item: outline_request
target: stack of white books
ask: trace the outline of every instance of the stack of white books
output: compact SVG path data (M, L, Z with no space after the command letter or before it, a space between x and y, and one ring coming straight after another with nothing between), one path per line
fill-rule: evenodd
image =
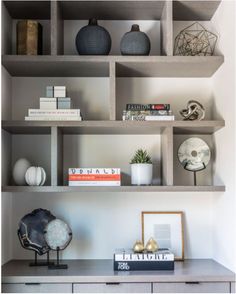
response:
M58 109L54 110L46 109L29 109L28 112L28 116L25 117L25 120L28 121L54 121L59 121L57 120L64 121L81 121L80 109Z
M71 109L71 98L66 97L66 86L47 86L46 93L46 97L40 97L40 109L29 109L28 114L25 118L26 121L59 121L57 120L64 121L81 121L82 119L80 109Z

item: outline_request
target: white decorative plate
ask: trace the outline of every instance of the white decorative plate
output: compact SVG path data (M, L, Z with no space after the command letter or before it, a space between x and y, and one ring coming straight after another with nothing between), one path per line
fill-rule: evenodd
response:
M72 232L70 228L66 223L59 219L56 219L48 223L45 229L45 239L48 245L52 250L56 250L58 249L62 250L66 248L70 242L72 238Z
M186 140L180 145L180 146L178 150L178 157L181 164L184 168L190 171L196 171L200 170L204 168L204 164L206 167L210 161L211 155L210 149L206 142L199 138L190 138Z

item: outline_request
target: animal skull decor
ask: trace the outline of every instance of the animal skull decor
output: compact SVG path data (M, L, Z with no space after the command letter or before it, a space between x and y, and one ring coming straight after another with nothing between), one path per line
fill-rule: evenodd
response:
M203 120L205 116L205 110L201 103L198 103L200 102L194 100L190 100L187 105L186 109L181 110L180 113L183 116L184 120Z

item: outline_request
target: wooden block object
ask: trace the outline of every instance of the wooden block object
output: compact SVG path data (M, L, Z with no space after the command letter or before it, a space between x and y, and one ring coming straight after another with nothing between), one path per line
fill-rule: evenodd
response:
M42 28L41 24L36 21L30 20L22 20L17 22L17 46L16 50L18 55L42 55Z

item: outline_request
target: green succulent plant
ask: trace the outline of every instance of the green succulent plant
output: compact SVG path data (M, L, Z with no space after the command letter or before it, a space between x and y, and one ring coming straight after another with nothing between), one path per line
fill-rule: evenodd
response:
M148 164L152 164L151 158L149 154L148 154L146 150L140 149L138 149L135 153L135 154L130 163L133 164L143 164L141 163L146 164L144 163Z

